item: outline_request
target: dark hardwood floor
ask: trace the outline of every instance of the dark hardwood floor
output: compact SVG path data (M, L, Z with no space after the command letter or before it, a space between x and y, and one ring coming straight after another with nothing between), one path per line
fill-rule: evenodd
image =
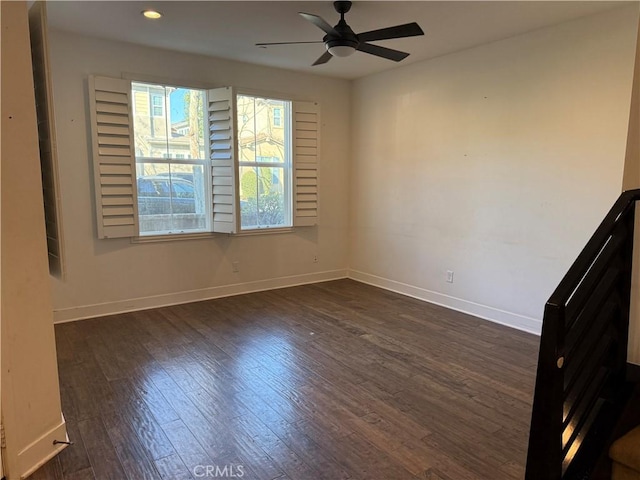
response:
M35 473L32 479L162 479L232 478L257 479L494 480L523 478L538 346L538 337L349 280L342 280L63 324L56 326L62 402L70 439L75 443Z

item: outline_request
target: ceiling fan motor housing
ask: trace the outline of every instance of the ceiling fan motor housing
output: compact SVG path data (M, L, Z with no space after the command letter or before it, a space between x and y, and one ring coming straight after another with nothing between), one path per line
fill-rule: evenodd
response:
M344 46L356 49L360 43L357 36L345 21L342 18L334 28L336 35L332 33L327 34L323 39L327 49L339 46ZM338 3L351 3L349 2L335 2Z

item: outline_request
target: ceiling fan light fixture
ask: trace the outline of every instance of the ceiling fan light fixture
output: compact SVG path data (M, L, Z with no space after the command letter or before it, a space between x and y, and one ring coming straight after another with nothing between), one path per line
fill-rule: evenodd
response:
M335 45L337 46L327 47L328 52L335 57L346 57L352 55L356 51L355 47L348 45Z
M352 55L356 50L359 44L356 38L325 38L325 46L327 50L332 56L337 57L346 57Z

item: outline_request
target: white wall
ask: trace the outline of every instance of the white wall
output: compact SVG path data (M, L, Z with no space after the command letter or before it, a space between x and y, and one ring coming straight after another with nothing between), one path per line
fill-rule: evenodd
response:
M52 31L50 41L62 199L66 278L62 281L53 280L55 320L65 320L212 297L251 290L345 276L348 260L348 188L350 83L346 81L204 57L160 50ZM122 73L135 73L175 80L203 82L214 86L233 85L244 88L289 95L294 99L318 100L321 104L322 130L320 177L320 227L300 228L288 234L233 237L222 235L213 238L148 244L131 244L128 239L97 240L96 236L90 163L91 153L88 117L87 78L90 73L120 77ZM239 261L240 273L232 273L232 261ZM318 255L318 263L313 263L313 255Z
M620 193L622 184L638 16L637 4L368 77L354 82L350 215L350 275L356 278L537 333L545 301ZM454 271L454 283L445 283L447 269Z
M66 432L61 413L46 242L35 106L26 2L1 2L1 93L2 117L1 138L2 175L0 183L0 227L2 231L0 279L2 285L0 306L1 326L1 415L6 437L6 448L1 449L6 468L4 472L9 480L22 478L64 447L52 444L54 439L66 440Z

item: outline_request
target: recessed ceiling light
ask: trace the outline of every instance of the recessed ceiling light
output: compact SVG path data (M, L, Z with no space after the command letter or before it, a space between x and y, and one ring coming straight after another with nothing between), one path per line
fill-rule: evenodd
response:
M153 19L158 19L162 17L164 15L160 12L155 10L148 9L141 12L146 18Z

